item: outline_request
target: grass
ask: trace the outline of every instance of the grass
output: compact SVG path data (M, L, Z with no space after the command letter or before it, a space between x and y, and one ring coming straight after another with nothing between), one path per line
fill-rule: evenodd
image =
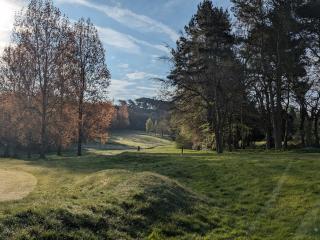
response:
M113 143L128 146L124 149L109 150L89 148L87 153L83 157L50 155L47 160L0 159L0 170L29 173L36 177L37 185L29 195L19 200L0 202L0 239L202 239L293 239L314 240L320 238L320 154L315 151L268 152L262 151L241 151L219 155L209 152L185 151L184 156L168 141L144 135L136 137L140 133L130 133L126 139L126 133L120 133ZM144 145L142 152L137 152L134 148L135 144ZM145 147L154 144L150 150Z
M135 148L135 149L139 146L143 149L148 149L161 146L167 146L173 144L169 140L162 138L155 137L155 136L138 131L121 131L111 134L110 138L109 143L118 146L125 146L128 148Z

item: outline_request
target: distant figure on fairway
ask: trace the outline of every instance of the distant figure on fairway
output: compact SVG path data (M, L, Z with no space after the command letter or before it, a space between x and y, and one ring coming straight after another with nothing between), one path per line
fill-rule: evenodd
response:
M181 150L181 155L183 155L184 151L184 147L182 145Z
M139 145L137 148L138 153L139 152L140 152L141 149Z

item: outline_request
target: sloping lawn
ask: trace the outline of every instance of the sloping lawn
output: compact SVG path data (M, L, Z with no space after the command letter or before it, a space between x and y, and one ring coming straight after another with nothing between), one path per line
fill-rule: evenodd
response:
M188 151L182 157L170 142L149 150L124 152L109 156L99 154L109 150L90 151L82 157L69 156L61 157L50 155L47 160L33 160L0 159L0 170L33 175L37 180L37 184L31 193L24 198L19 200L0 202L0 239L226 239L320 239L320 154L304 152L278 152L252 151L228 153L219 156L213 153Z

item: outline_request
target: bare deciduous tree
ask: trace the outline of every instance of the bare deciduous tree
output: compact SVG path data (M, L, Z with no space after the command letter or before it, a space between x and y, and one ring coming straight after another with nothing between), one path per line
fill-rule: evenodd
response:
M106 90L109 85L110 74L105 63L105 53L101 42L99 38L97 30L88 18L88 20L81 19L76 23L74 25L74 34L76 53L75 57L77 66L76 73L73 82L74 89L78 104L78 155L80 156L82 153L83 129L83 118L85 110L84 102L94 102L105 98L107 93Z

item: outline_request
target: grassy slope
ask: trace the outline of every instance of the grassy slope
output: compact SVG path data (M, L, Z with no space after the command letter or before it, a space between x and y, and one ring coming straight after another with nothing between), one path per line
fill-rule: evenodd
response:
M0 239L85 239L242 239L320 239L320 233L320 153L288 152L287 153L247 152L226 153L220 156L210 153L188 151L182 157L170 142L158 144L159 140L150 138L147 142L157 142L158 147L144 150L140 153L132 150L128 152L110 151L119 155L105 156L110 150L91 150L84 156L79 158L71 156L63 157L51 156L45 161L36 160L26 161L11 159L0 159L0 169L21 171L25 171L37 177L38 184L34 191L23 200L0 203ZM119 143L131 147L133 138L137 138L138 132L126 139L125 135L119 135Z
M152 135L149 135L143 132L135 131L131 131L129 132L125 131L122 131L111 134L109 143L119 145L136 148L139 146L144 149L148 149L161 146L167 146L171 144L171 142L165 139L156 137Z

